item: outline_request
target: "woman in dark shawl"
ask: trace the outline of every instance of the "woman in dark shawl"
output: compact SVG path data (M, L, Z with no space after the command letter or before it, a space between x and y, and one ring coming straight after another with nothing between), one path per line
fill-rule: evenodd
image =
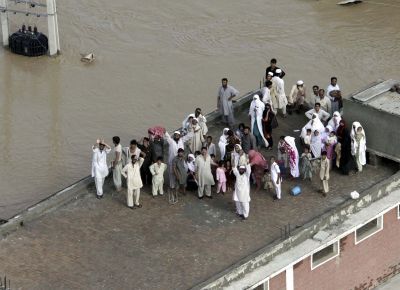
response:
M271 108L271 106L268 102L265 106L265 107L262 118L263 130L264 137L265 137L268 142L268 145L267 150L272 150L273 145L272 132L272 123L275 117L275 115Z
M353 159L351 153L351 141L350 132L347 127L345 122L342 118L339 123L339 127L337 129L337 137L338 143L336 146L335 151L337 156L336 165L341 171L343 175L348 175L350 171L353 167Z

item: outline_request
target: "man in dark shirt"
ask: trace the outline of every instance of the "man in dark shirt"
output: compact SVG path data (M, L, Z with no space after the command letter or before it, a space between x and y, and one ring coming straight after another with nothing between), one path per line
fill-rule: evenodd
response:
M138 144L138 147L141 151L140 155L144 160L144 161L140 169L141 173L141 177L144 184L148 185L151 184L152 180L152 176L150 171L149 168L152 163L151 149L150 147L149 138L145 137L142 140L142 144Z
M278 75L276 73L276 69L280 68L276 66L277 62L278 61L274 58L270 60L270 65L271 66L267 67L266 72L266 79L269 71L270 72L274 73L274 76ZM280 75L280 76L282 79L285 75L285 71L284 73L283 69Z
M250 151L248 150L256 150L257 148L256 139L254 135L250 132L250 129L247 125L244 129L243 135L241 139L241 146L243 150L246 154Z

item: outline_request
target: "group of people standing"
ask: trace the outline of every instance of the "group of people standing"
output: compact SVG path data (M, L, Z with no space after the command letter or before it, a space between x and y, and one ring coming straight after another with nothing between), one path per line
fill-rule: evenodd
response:
M141 208L140 191L144 184L152 184L152 197L164 194L164 177L168 176L169 188L176 195L186 195L186 190L196 190L199 199L212 198L212 188L217 182L216 193L224 194L232 190L238 216L244 220L248 218L250 207L250 186L252 182L256 184L256 190L260 190L263 183L270 183L275 191L274 200L281 200L282 171L290 170L291 178L298 178L301 172L304 179L312 179L313 160L319 160L321 185L324 195L329 191L328 179L333 162L346 174L351 170L350 161L355 159L359 172L365 164L366 139L364 130L359 123L354 122L350 133L339 112L342 106L340 89L336 78L332 78L326 94L324 90L313 86L314 97L310 100L307 96L304 82L300 80L293 86L289 95L285 93L284 80L285 72L276 66L277 61L272 59L271 64L266 70L266 82L259 94L254 95L248 110L250 125L240 124L236 130L233 102L240 92L228 83L228 79L224 78L218 92L217 107L227 127L222 132L217 145L213 143L213 137L208 134L207 120L200 108L196 108L194 113L187 116L182 123L182 129L170 135L162 126L149 129L149 137L142 138L141 145L133 139L128 147L122 148L119 136L113 137L115 156L111 163L114 184L117 191L122 189L122 177L126 178L127 190L127 206L132 209ZM303 149L301 169L299 163L300 158L296 144L296 138L289 136L281 136L277 146L277 158L271 156L269 163L261 152L262 148L273 150L272 131L278 126L277 117L278 112L285 118L294 111L298 113L303 111L310 120L301 130L300 143ZM99 138L93 146L92 175L95 179L97 198L102 198L104 180L109 172L106 159L112 148ZM168 161L164 163L164 144L168 144ZM304 110L312 105L312 110Z

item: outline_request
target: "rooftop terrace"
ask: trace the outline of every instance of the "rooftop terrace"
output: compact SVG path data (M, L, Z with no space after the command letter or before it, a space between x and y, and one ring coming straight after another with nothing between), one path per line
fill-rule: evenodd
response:
M290 222L292 230L299 229L312 220L348 201L350 192L354 190L360 192L384 180L395 173L399 167L392 163L384 163L376 166L367 165L362 173L345 177L332 170L330 185L331 191L325 199L319 192L319 180L315 175L312 183L299 180L284 180L282 201L273 202L271 192L252 193L249 219L244 222L236 218L231 194L221 195L214 194L214 199L198 200L194 192L180 198L178 204L170 205L166 196L153 199L148 188L142 190L141 201L144 208L132 211L125 206L125 192L118 194L112 190L110 179L105 186L105 198L98 201L95 197L95 187L91 185L81 192L78 197L61 207L25 224L17 231L11 233L0 241L0 274L7 274L16 289L188 289L206 280L269 244L280 241L282 228ZM307 121L304 115L294 114L285 119L278 118L279 126L273 133L275 141L281 135L297 136L293 129L300 129ZM215 122L210 126L210 133L217 138L224 128ZM288 194L290 187L300 184L304 193L295 197ZM237 119L246 123L248 119L245 110ZM266 152L267 156L276 154L275 150Z

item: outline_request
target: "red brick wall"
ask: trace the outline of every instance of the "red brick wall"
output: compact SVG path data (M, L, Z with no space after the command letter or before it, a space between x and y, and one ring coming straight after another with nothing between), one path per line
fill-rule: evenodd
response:
M397 207L384 215L383 220L383 229L355 246L354 233L345 237L340 240L340 255L311 271L311 256L294 265L294 285L296 290L313 290L317 289L326 290L351 289L357 290L366 289L371 289L384 281L394 275L400 273L400 220L397 219Z
M274 277L269 280L269 290L286 290L286 271L283 271L283 272Z

